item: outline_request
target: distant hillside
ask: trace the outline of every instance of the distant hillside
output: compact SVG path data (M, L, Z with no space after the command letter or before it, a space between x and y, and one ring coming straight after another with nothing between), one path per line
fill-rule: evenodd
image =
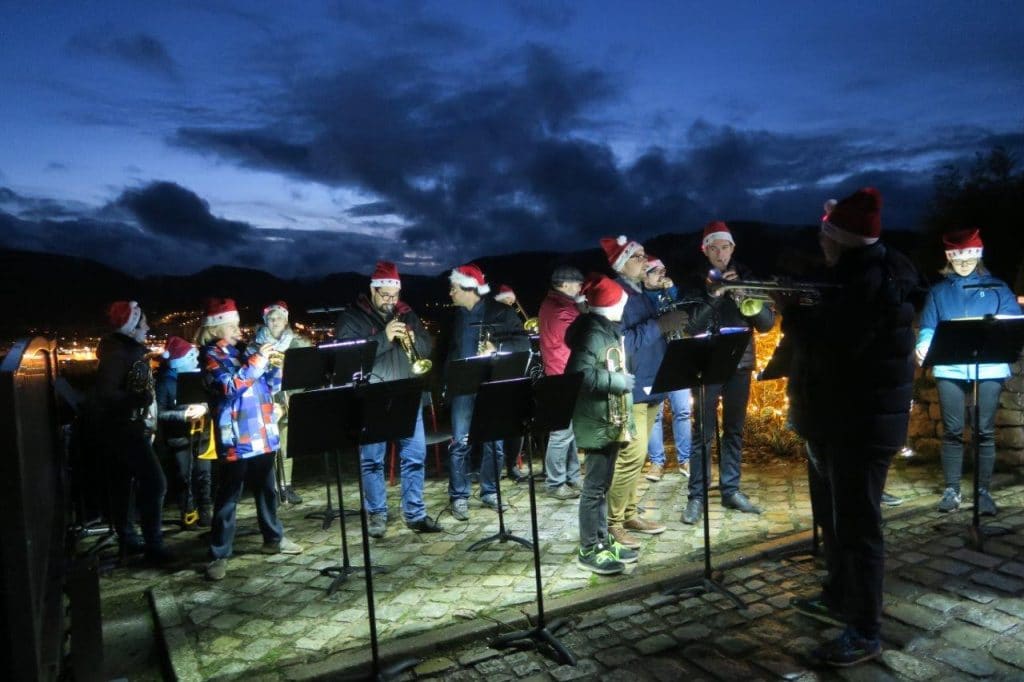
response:
M285 280L263 271L218 265L187 276L158 276L137 278L84 258L32 252L0 249L0 305L6 313L0 320L0 333L9 338L39 327L61 332L103 330L103 312L107 303L120 298L138 299L153 318L171 311L199 310L207 296L227 296L237 299L244 321L256 322L260 310L268 301L287 300L296 320L309 320L306 309L351 303L359 293L367 291L367 276L359 273L336 273L317 279ZM729 224L738 243L736 257L763 278L779 275L813 279L821 266L816 226L790 226L737 222ZM584 271L608 271L604 253L596 247L572 252L529 252L476 258L495 291L501 283L512 285L529 315L535 315L546 290L549 274L556 265L570 263ZM645 248L665 261L671 276L680 281L704 268L699 232L663 234L646 240ZM426 304L448 302L446 270L433 276L403 274L403 296L413 307L432 315ZM920 235L896 230L885 233L886 242L908 254L913 254Z

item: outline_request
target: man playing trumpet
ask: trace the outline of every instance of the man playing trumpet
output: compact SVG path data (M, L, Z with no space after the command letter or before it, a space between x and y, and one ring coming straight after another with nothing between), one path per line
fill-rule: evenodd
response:
M378 343L372 373L374 380L385 382L409 378L414 375L413 362L429 357L432 341L415 312L400 299L401 283L397 267L392 262L380 261L371 276L369 295L361 294L355 304L339 313L335 336L340 340L372 339ZM418 411L413 434L399 441L402 513L407 527L417 532L438 532L442 529L426 512L423 496L426 448L422 412ZM366 511L369 516L368 534L379 539L385 535L388 518L384 469L387 442L360 445L360 459Z

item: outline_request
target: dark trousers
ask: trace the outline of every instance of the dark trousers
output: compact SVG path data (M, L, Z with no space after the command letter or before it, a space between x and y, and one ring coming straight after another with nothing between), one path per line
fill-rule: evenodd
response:
M196 459L189 447L173 449L173 454L175 467L175 487L179 509L182 514L196 510L201 507L209 507L211 503L211 461Z
M969 396L973 396L973 381L968 381L936 378L943 423L943 434L941 448L941 459L946 487L952 487L959 491L963 465L965 410ZM972 437L978 439L979 451L978 471L980 489L989 489L995 458L995 417L1003 383L1001 379L981 380L978 389L979 416L980 422ZM973 423L975 410L971 407L967 418Z
M613 443L604 448L587 451L585 461L585 474L578 508L581 548L588 549L599 542L605 542L608 532L608 510L607 495L615 469L615 461L621 444Z
M214 517L212 523L210 542L210 554L215 559L231 557L236 529L236 515L238 502L246 483L252 488L256 505L258 525L265 543L279 542L284 534L283 527L277 516L278 501L274 466L276 454L272 452L254 457L229 462L224 460L219 465Z
M166 487L166 480L158 459L152 447L149 436L140 428L136 431L126 431L115 434L108 441L110 493L114 529L122 543L133 541L137 536L132 522L137 511L146 548L155 549L163 545L161 516Z
M872 452L853 443L834 444L821 442L808 442L810 492L814 516L821 529L826 562L827 576L823 584L823 599L830 607L844 615L849 625L865 638L877 639L880 631L884 572L884 543L881 525L880 501L890 463L895 452L882 453Z
M719 490L723 499L739 491L740 484L743 432L750 389L751 375L749 370L738 370L726 383L706 387L702 409L703 417L704 439L699 438L699 426L695 424L690 461L690 475L688 485L688 494L690 499L703 497L703 481L707 466L705 457L709 457L714 439L718 400L722 400L721 447L719 463Z

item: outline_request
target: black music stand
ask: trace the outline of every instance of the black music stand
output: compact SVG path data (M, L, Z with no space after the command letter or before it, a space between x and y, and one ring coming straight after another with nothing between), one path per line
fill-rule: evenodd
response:
M554 633L567 623L563 618L554 619L549 625L545 621L534 476L531 431L550 431L568 428L582 381L581 373L548 376L538 379L534 384L528 411L521 423L523 433L527 439L529 479L528 479L534 565L538 613L536 625L530 629L513 632L497 637L491 646L499 649L514 646L519 642L527 640L548 644L555 653L556 662L576 666L576 659L572 652L555 637ZM517 416L523 416L519 406L511 405Z
M477 394L482 385L487 383L521 379L525 374L530 357L530 352L510 352L476 356L453 361L449 364L448 377L448 392L451 396ZM481 404L480 395L476 396L470 431L470 442L479 443L503 439L505 432L516 436L515 423L508 414L501 414L504 405L500 402ZM499 465L494 454L495 479L499 533L471 545L468 551L473 551L495 540L502 542L512 540L529 547L529 541L510 534L504 527ZM518 389L496 388L487 391L514 391ZM488 415L486 422L481 415L486 409ZM498 395L497 401L505 399Z
M699 436L705 443L704 403L706 386L723 383L733 375L750 340L750 329L739 330L674 340L669 343L652 387L652 392L661 393L686 388L696 388L700 411L697 423ZM682 585L667 590L666 594L677 594L686 592L715 591L730 599L739 608L745 610L747 606L720 582L721 573L713 570L711 562L708 484L711 473L711 452L705 451L702 492L703 492L704 573L696 584ZM713 426L717 437L717 419ZM720 454L720 440L718 446Z
M1017 362L1024 344L1024 316L1000 317L989 315L982 318L971 318L939 321L922 367L941 365L974 365L974 377L972 390L973 410L972 440L974 461L972 523L969 533L971 544L979 551L984 551L984 537L1008 534L1008 529L1001 527L981 527L978 500L979 493L980 445L977 429L980 422L979 383L978 377L980 364Z
M770 381L788 377L790 371L794 347L782 340L776 348L765 367L756 376L756 381ZM812 503L812 533L810 553L799 561L813 560L819 556L820 546L819 525L816 520ZM787 558L798 557L806 554L802 548L798 547L772 554L780 558ZM810 469L813 465L808 457L808 478L811 476Z
M325 344L315 347L290 348L285 353L282 371L282 390L307 390L346 385L360 380L371 371L375 357L377 344L376 340L359 340L347 342ZM327 503L324 510L307 513L304 518L322 520L321 529L327 530L335 518L345 514L352 515L359 514L358 510L344 510L340 498L338 509L333 509L330 476L329 450L323 451Z

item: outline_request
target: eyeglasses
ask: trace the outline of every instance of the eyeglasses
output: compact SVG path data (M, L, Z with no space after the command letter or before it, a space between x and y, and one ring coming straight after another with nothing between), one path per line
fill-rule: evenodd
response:
M628 260L646 260L646 254L642 252L636 252L630 256Z
M975 258L969 258L967 259L952 259L951 263L956 266L962 266L973 265L977 263L979 259Z
M399 297L400 291L393 294L386 293L381 291L380 289L375 290L375 295L379 298L383 300L393 300L397 301Z

